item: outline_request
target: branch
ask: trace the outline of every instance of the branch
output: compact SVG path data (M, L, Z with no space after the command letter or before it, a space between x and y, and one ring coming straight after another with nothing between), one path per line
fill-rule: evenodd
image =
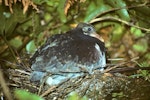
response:
M7 100L12 100L12 95L11 97L10 91L7 85L5 79L4 81L4 76L1 69L0 70L0 82L1 88L2 88L4 93L6 96Z
M140 29L144 31L150 32L150 29L145 28L135 25L132 23L126 21L119 18L109 16L107 17L96 18L90 21L90 23L93 23L103 21L109 20L113 21L117 21L125 24L126 25L134 27Z

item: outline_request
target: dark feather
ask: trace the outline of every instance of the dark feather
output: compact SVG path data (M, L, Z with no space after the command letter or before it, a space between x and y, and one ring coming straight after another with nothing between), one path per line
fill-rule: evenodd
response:
M82 72L83 68L84 69L89 72L93 70L95 65L96 68L98 66L99 68L104 67L106 62L105 55L105 47L103 42L98 39L94 37L88 36L90 35L85 35L82 29L83 27L87 27L83 25L82 27L78 27L63 34L58 34L53 36L49 38L48 39L44 45L39 48L30 60L31 62L31 67L33 71L45 72L49 72L55 74L56 74L69 71L74 72ZM97 45L99 49L100 47L100 50L99 51L96 47ZM88 25L90 24L85 24Z

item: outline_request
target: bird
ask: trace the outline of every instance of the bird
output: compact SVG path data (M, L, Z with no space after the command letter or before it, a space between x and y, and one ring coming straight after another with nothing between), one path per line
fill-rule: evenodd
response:
M103 71L106 65L106 56L105 54L106 50L105 46L104 41L96 32L94 27L90 24L81 22L74 28L62 34L57 34L50 37L47 40L34 54L30 59L31 66L32 72L30 77L30 81L33 82L39 82L41 83L44 79L45 76L49 74L48 79L47 77L46 83L51 86L60 84L62 82L68 79L77 77L82 75L86 73L92 74L95 69Z

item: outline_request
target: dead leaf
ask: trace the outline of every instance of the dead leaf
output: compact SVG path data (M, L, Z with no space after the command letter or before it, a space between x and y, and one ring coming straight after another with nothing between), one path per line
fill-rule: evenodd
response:
M23 2L24 5L24 8L23 8L23 14L25 14L28 9L29 6L30 4L30 0L23 0L22 2ZM23 1L24 1L24 2Z
M5 1L0 0L0 4L2 4L3 1L5 6L9 6L10 12L13 13L13 8L11 7L15 6L13 5L17 3L17 1L22 3L23 7L23 13L25 14L27 11L30 5L31 7L32 5L33 9L35 9L38 13L39 11L39 10L36 5L31 1L33 0L3 0Z
M85 0L79 0L81 1L75 0L66 0L64 8L64 12L66 16L67 15L68 11L72 5L73 6L75 3L76 2L81 2L79 3L87 1Z

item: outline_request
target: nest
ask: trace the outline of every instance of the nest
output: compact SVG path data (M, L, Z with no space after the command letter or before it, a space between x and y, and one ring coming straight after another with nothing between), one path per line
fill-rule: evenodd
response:
M67 98L71 93L76 92L78 93L80 97L86 96L87 97L93 99L102 99L107 98L113 93L111 92L120 91L126 91L127 93L127 89L130 83L129 79L125 75L119 74L102 73L97 71L95 74L89 75L91 74L86 74L77 78L69 79L60 84L56 86L47 86L46 84L38 85L30 82L29 79L30 73L23 70L16 70L10 69L9 71L10 75L9 79L11 80L9 84L11 87L12 88L18 88L25 89L33 93L36 93L41 96L47 100L62 100Z
M67 80L62 83L57 85L58 86L49 86L45 84L44 83L40 85L36 84L30 82L29 78L30 76L30 72L28 71L16 69L10 69L6 72L9 73L7 80L8 87L12 93L15 88L24 89L36 94L37 94L42 97L46 99L44 100L63 100L67 98L73 93L76 92L81 97L85 96L89 99L95 100L99 100L103 99L108 100L115 98L123 100L129 99L132 100L136 98L136 99L141 100L141 99L148 100L150 93L150 87L149 82L146 81L140 78L130 78L127 76L123 74L117 73L102 73L98 71L91 75L86 73L82 76L76 78L70 79Z

